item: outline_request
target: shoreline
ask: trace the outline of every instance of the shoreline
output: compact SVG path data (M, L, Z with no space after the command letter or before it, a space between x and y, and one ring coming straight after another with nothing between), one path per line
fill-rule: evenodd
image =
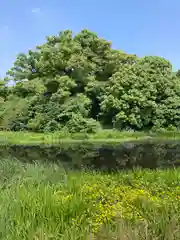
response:
M94 134L86 134L80 133L73 134L61 133L43 133L21 132L8 132L0 131L0 145L6 145L10 144L11 145L49 145L72 144L82 144L80 143L87 144L120 144L129 143L154 142L161 141L165 142L172 141L180 141L180 132L173 132L155 133L133 132L126 132L108 131L104 131Z

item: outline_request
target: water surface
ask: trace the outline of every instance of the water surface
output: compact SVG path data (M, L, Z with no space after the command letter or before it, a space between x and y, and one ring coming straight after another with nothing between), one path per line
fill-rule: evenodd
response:
M52 162L63 165L64 167L73 168L91 168L105 170L130 169L137 167L153 169L160 168L167 168L176 167L180 166L180 141L170 141L156 142L147 141L143 142L131 142L112 145L113 144L92 144L88 143L80 144L66 144L47 146L44 145L30 146L15 145L7 146L0 145L0 158L11 158L12 160L17 159L21 161L31 163L36 161L43 162Z

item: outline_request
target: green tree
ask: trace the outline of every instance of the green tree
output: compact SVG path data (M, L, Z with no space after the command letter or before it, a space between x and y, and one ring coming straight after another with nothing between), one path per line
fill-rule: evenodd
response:
M115 127L122 129L131 128L137 130L165 127L172 125L179 127L180 119L179 111L180 107L180 80L173 76L172 76L168 62L163 59L155 57L153 62L153 57L147 57L138 61L138 63L131 66L125 66L122 68L111 77L109 82L106 86L106 90L101 102L101 108L102 112L101 115L105 123L111 124Z
M8 76L16 82L15 86L5 86L3 82L0 86L1 105L0 110L0 123L3 128L7 128L13 130L25 130L42 132L45 131L56 131L67 129L72 132L93 132L102 127L108 127L120 129L129 129L140 130L175 127L179 129L180 89L180 79L178 73L173 74L171 63L165 59L157 56L146 56L142 58L138 58L135 54L128 54L119 50L113 49L111 42L101 38L95 33L85 29L76 35L69 30L60 32L57 36L48 36L46 43L36 47L35 51L30 51L26 54L23 53L19 54L13 66L8 72Z
M180 69L176 72L176 75L179 79L180 77Z

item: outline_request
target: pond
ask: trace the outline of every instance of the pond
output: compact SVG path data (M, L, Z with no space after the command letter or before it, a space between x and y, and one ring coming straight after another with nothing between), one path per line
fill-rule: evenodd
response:
M29 163L37 161L40 162L51 162L63 165L65 167L75 169L85 168L89 168L101 170L108 170L108 171L120 169L131 169L135 167L147 168L151 169L162 168L169 168L176 167L180 166L180 141L173 141L165 142L167 141L156 142L147 141L143 142L131 142L122 144L95 144L91 143L77 144L66 144L46 146L47 145L28 146L16 145L6 146L0 145L0 158L17 159L24 162L29 162Z

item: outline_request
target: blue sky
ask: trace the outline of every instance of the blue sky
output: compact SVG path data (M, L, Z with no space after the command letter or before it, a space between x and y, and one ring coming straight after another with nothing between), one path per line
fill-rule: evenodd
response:
M0 11L0 77L3 77L5 73L12 65L17 53L21 52L25 52L44 42L46 36L56 34L61 30L70 29L75 33L84 28L88 28L92 31L97 32L99 36L112 41L114 47L139 56L150 55L156 55L164 57L172 62L174 70L180 68L180 30L179 32L180 16L179 12L180 6L180 0L121 0L113 0L109 1L105 0L52 0L33 0L29 1L19 0L1 0Z

